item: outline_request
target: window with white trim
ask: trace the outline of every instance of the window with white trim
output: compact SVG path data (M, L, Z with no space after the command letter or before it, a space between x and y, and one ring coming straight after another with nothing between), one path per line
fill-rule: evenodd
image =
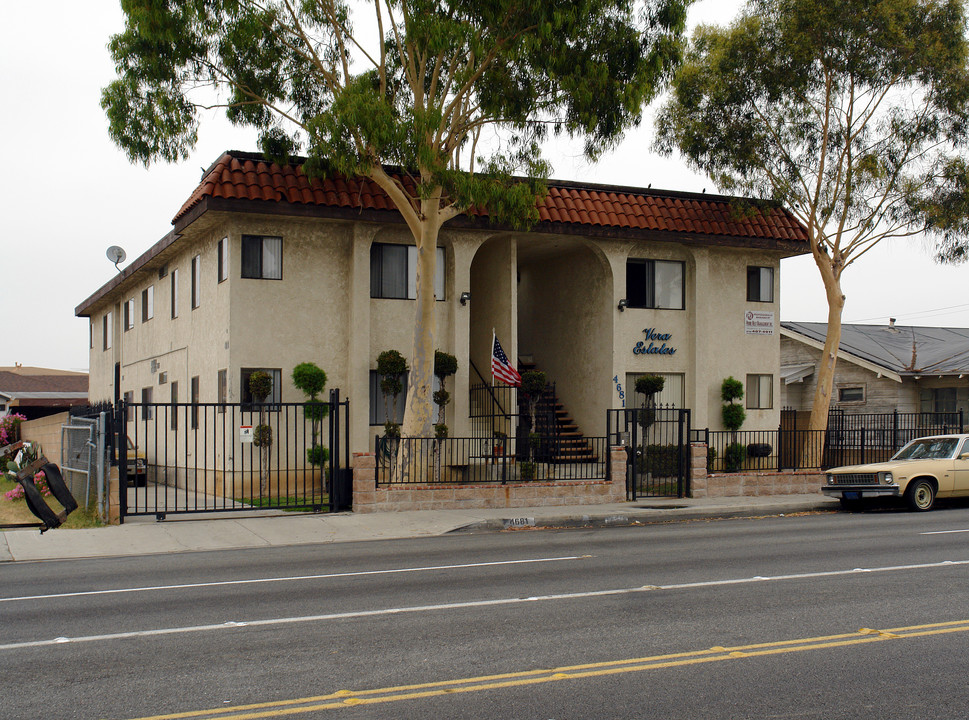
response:
M371 298L396 299L416 299L417 248L413 246L381 243L373 243L371 247ZM444 247L437 247L436 252L436 263L434 282L434 292L436 300L441 301L445 299L445 269L446 255Z
M103 334L102 338L103 342L103 350L107 350L111 349L112 345L113 313L109 311L103 317L103 328L102 330Z
M171 275L171 286L170 290L171 310L171 318L174 319L178 317L178 268L172 270Z

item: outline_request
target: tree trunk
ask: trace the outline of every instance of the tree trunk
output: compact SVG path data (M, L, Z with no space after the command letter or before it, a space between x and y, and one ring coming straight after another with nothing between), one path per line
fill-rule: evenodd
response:
M820 467L823 456L823 443L820 432L826 430L833 386L834 374L842 328L842 316L845 300L840 283L840 268L838 263L823 253L815 252L815 260L820 270L825 289L828 306L827 332L824 346L817 369L817 380L808 427L809 431L803 445L802 458L802 467Z
M439 192L422 201L421 238L415 238L417 247L416 290L414 344L410 359L406 401L401 431L402 438L396 460L398 482L412 478L417 456L418 446L408 438L433 438L432 396L436 326L434 282L436 265L440 215Z

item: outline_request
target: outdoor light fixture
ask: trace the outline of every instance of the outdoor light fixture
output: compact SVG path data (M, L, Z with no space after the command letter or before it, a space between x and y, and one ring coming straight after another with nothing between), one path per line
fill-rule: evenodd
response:
M459 303L463 306L467 305L467 303L471 298L471 292L462 292L459 298Z
M620 299L617 307L620 312L624 312L624 311L628 305L628 302L626 298L621 298L623 299Z

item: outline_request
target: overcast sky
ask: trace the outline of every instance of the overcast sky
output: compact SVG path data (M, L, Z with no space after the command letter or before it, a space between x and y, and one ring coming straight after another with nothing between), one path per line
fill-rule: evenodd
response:
M25 365L80 370L88 369L88 320L74 317L74 308L117 272L104 255L108 245L121 245L131 262L169 231L172 218L195 188L203 171L227 149L255 150L254 133L233 128L214 111L203 121L196 150L190 159L177 165L133 166L108 138L106 120L99 105L100 91L115 75L106 45L110 36L123 28L122 13L116 0L50 0L46 2L7 3L4 14L5 35L0 47L0 66L5 69L4 111L0 116L6 168L0 175L0 207L4 229L0 242L3 289L0 299L0 366ZM969 266L945 267L934 263L931 246L919 241L888 241L847 270L842 282L847 298L844 322L886 323L893 316L902 324L969 327ZM592 166L570 151L552 148L553 178L687 191L716 192L710 181L689 171L679 158L661 158L649 152L653 130L648 117L642 127L630 133L621 148ZM809 256L782 261L780 318L787 320L826 321L826 305L818 272ZM700 0L691 9L691 22L725 23L740 5L735 0Z

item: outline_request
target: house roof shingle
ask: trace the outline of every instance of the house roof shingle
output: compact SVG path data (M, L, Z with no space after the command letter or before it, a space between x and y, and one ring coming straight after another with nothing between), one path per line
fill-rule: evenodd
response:
M969 373L969 328L959 328L844 324L842 328L839 350L863 359L902 375L931 374L949 375ZM827 323L808 323L783 321L781 327L819 342L824 343L827 329Z
M548 182L549 193L538 206L540 223L684 233L807 243L805 228L782 207L771 207L764 212L740 213L735 199L723 196L581 184L553 180ZM395 211L392 201L375 182L366 178L344 178L310 179L304 172L300 158L285 166L271 163L254 154L230 151L222 155L205 173L200 183L172 221L177 223L207 198L242 200L358 210ZM410 177L397 175L407 189L413 191L415 183ZM474 208L467 214L479 218L487 217L486 209Z

